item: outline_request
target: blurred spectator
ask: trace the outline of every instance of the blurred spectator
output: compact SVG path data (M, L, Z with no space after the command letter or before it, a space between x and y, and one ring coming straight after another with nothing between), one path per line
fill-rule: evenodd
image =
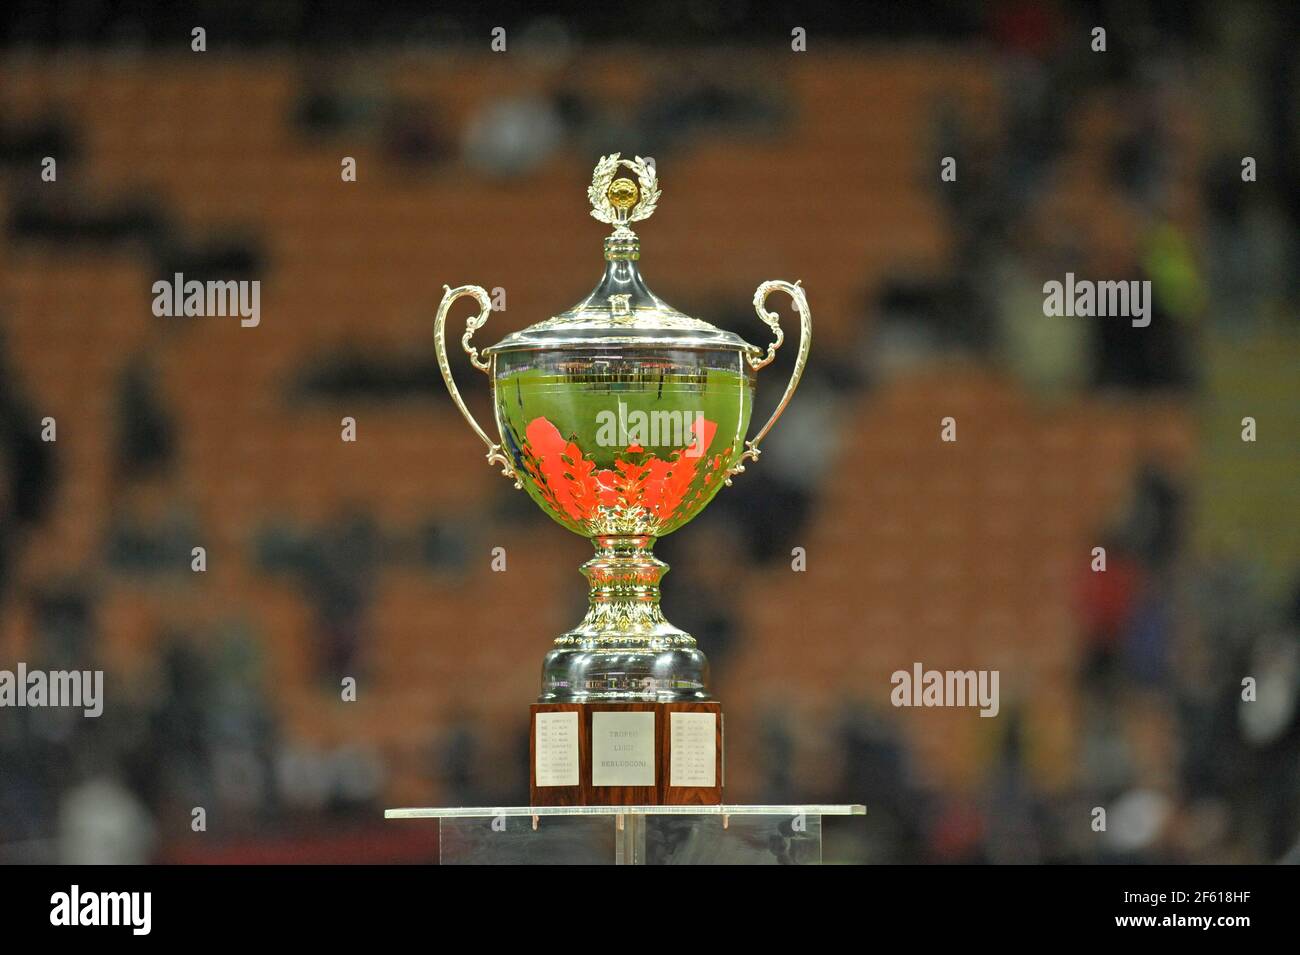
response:
M4 604L10 587L12 561L28 529L39 524L46 515L56 484L53 444L41 439L43 425L40 417L19 392L17 378L7 366L4 349L0 344L0 607Z
M110 777L100 777L69 790L60 802L59 852L57 861L61 864L94 865L132 865L150 861L155 841L154 826L145 808L125 786Z
M562 142L564 123L553 100L538 95L505 99L492 102L471 122L464 136L465 161L474 170L494 176L520 176L533 171L549 161Z
M175 425L157 394L154 371L144 356L136 356L122 372L117 399L117 420L118 434L114 446L116 458L115 469L120 480L131 480L165 470L175 454Z

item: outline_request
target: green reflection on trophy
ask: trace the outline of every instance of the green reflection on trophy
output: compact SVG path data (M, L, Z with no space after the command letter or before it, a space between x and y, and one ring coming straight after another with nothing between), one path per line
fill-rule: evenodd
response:
M437 313L435 335L438 363L456 406L488 448L487 457L560 524L593 540L596 555L581 568L590 585L588 613L576 627L558 637L544 661L540 702L674 702L710 699L707 662L691 636L670 624L661 613L659 581L668 567L651 553L654 541L687 523L760 452L759 444L788 404L805 368L811 340L811 320L801 285L768 280L757 287L753 307L775 336L766 351L708 323L677 311L648 290L639 272L640 244L630 225L652 214L661 194L653 164L611 154L598 162L588 194L595 218L614 227L604 244L605 272L595 289L575 307L511 335L480 353L470 341L492 310L488 292L475 285L447 288ZM771 418L747 441L756 372L772 361L784 338L777 314L766 310L766 297L776 289L788 293L800 318L799 349L792 376ZM461 343L474 367L491 377L499 442L482 429L467 409L452 378L446 345L446 318L453 303L463 295L476 299L480 312L469 319ZM620 169L630 170L636 179L618 176Z

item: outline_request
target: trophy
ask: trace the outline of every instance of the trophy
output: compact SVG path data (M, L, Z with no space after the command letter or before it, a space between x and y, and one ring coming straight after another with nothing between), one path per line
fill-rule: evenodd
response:
M722 788L722 707L710 696L708 663L692 637L668 622L660 608L660 580L669 568L651 552L656 540L689 522L760 453L760 443L783 412L802 376L811 343L811 317L799 282L767 281L757 286L754 309L775 337L764 351L732 333L678 311L652 293L639 274L640 242L631 225L653 214L661 193L654 166L641 158L624 159L617 153L600 158L588 191L593 217L613 228L604 241L605 273L589 296L568 310L510 335L480 352L470 341L491 313L490 296L479 286L446 287L434 324L437 359L453 401L488 450L485 456L559 524L592 540L596 554L580 568L589 583L589 609L577 626L558 637L543 661L540 697L531 709L531 805L635 805L721 803ZM765 307L768 296L777 289L789 295L800 318L799 350L790 380L770 419L747 441L756 373L772 361L784 338L778 315ZM452 305L463 296L479 305L461 340L472 366L490 377L499 441L474 421L453 380L446 345L446 320Z

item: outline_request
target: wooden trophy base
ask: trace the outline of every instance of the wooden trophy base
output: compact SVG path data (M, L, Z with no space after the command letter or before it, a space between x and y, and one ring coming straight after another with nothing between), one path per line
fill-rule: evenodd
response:
M709 805L722 803L723 771L723 720L719 702L685 702L679 703L541 703L530 706L530 801L533 806L626 805Z

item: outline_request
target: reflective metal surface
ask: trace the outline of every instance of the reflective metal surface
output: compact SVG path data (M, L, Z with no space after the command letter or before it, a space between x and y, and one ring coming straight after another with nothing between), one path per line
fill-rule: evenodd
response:
M732 333L679 312L650 292L639 272L640 243L630 224L649 217L661 196L655 169L646 161L613 155L601 158L588 191L593 217L614 227L605 241L605 272L595 289L575 307L511 335L480 353L471 340L491 312L488 294L478 286L447 288L434 325L438 363L456 406L487 448L487 458L562 526L592 539L597 554L581 568L590 585L588 613L577 626L559 637L543 664L541 701L574 702L601 700L676 701L708 699L708 664L693 638L665 620L659 606L659 581L668 568L651 553L654 541L687 523L760 452L758 445L785 409L804 371L811 341L811 317L799 283L763 282L754 294L754 310L775 336L765 352ZM793 373L775 412L753 439L747 440L756 372L772 361L784 338L777 314L766 309L767 296L778 289L789 295L800 320L800 343ZM499 443L474 420L454 383L446 350L446 321L452 303L465 296L475 298L480 311L469 319L461 343L473 366L492 378ZM625 167L638 181L614 177Z

